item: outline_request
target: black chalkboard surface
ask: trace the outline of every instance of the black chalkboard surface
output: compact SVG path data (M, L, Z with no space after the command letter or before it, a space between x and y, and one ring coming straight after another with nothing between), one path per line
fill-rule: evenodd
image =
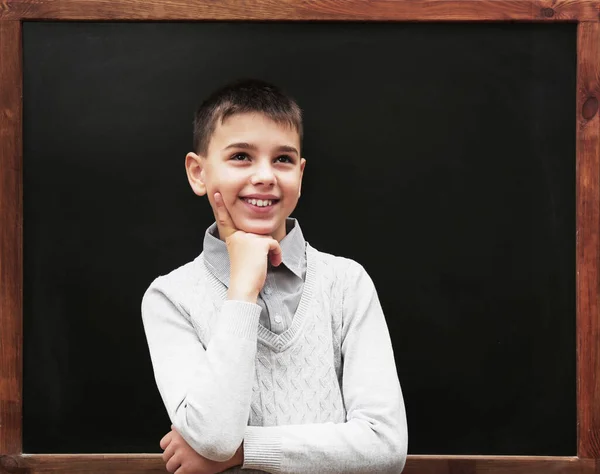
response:
M155 385L140 314L141 297L152 280L193 259L202 249L203 231L214 221L208 204L191 192L184 171L184 156L191 148L193 111L214 88L239 77L254 77L274 82L294 96L305 110L304 155L307 161L302 197L295 214L309 243L321 250L355 259L364 265L376 283L391 333L408 415L410 454L481 454L576 455L575 298L575 111L575 92L576 24L462 23L93 23L25 22L23 29L24 105L24 306L23 453L161 452L158 443L170 425Z

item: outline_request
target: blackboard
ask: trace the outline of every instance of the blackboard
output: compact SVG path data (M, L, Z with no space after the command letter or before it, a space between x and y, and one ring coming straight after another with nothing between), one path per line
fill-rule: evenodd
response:
M363 264L376 283L391 333L408 416L410 454L576 455L575 291L575 152L576 28L574 24L372 23L256 23L234 22L170 23L23 22L24 353L23 384L23 451L27 453L105 453L160 452L158 442L170 425L155 385L140 316L141 295L153 279L192 259L201 251L203 232L213 219L208 204L191 192L183 168L185 152L191 151L191 122L196 105L213 89L237 77L256 77L276 83L296 98L305 111L304 155L307 161L302 197L295 213L310 244L321 250L350 257Z

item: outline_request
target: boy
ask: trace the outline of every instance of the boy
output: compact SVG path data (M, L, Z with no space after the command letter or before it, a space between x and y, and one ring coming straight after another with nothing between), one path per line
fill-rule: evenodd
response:
M406 417L389 334L374 285L362 266L352 260L320 252L305 241L297 220L289 218L300 196L305 159L301 157L302 121L299 106L276 87L263 82L250 80L233 83L214 93L198 109L194 123L194 151L186 156L186 172L194 194L208 197L217 221L206 230L203 252L192 261L153 281L142 300L142 316L158 388L173 425L160 443L167 470L178 474L232 472L242 469L276 473L301 473L401 472L405 463L407 447Z

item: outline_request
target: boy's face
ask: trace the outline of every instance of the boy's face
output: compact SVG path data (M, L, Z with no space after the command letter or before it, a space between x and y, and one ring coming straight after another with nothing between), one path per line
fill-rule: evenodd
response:
M207 157L188 152L186 158L186 170L191 187L197 195L207 195L214 212L214 192L220 192L226 207L236 227L246 232L270 236L279 241L286 235L285 222L296 206L300 193L305 160L300 157L300 146L298 133L294 128L278 124L259 113L245 113L228 117L223 123L218 123L209 143ZM259 198L264 206L259 206ZM250 199L256 199L253 205Z

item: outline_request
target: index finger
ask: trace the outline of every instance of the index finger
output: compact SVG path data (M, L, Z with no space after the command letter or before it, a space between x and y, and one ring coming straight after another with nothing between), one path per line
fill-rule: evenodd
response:
M214 197L216 210L215 215L218 224L219 232L220 237L224 240L234 233L238 230L235 226L232 220L230 215L225 206L222 196L219 192L215 192Z

